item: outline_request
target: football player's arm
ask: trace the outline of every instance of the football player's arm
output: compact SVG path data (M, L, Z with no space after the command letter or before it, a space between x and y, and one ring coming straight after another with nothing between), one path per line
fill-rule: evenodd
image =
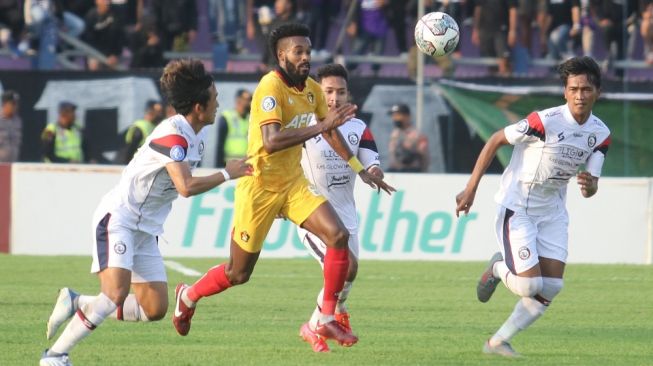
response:
M273 121L263 124L261 127L264 149L270 154L287 148L293 146L301 144L307 140L327 131L334 129L353 117L357 106L347 104L340 107L332 113L330 112L322 122L310 126L299 128L292 128L281 130L281 121Z
M173 182L178 193L184 197L189 197L206 192L230 179L235 179L245 175L252 175L252 166L246 163L247 158L243 158L236 160L231 160L226 164L226 168L208 176L194 177L191 173L190 167L187 161L175 162L171 162L165 165L167 171Z
M470 178L465 189L456 196L456 201L457 205L455 211L457 218L462 210L466 215L472 206L478 186L482 177L494 158L498 149L502 146L509 144L509 142L503 129L500 129L491 136L481 151L474 167Z
M588 159L586 165L586 170L577 172L577 182L580 188L581 194L586 198L592 197L598 191L598 182L604 161L611 142L611 138L609 135L600 145L596 147Z

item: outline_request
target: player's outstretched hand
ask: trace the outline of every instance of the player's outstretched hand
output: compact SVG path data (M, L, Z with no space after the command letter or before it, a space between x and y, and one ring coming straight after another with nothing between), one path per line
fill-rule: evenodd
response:
M389 194L389 195L396 191L396 189L388 184L382 179L384 178L377 175L373 174L366 170L359 171L360 178L367 184L371 187L379 192L382 190Z
M227 161L225 168L231 179L236 179L243 176L248 175L252 175L253 171L253 167L248 163L246 162L250 157L246 157L241 159L236 159Z
M322 122L324 125L323 127L325 132L332 130L338 127L355 116L355 113L357 109L357 105L347 103L335 109L329 111L326 116Z
M463 211L465 215L467 215L473 204L475 196L475 191L464 190L457 195L456 198L457 207L456 208L456 216L459 217L459 213Z

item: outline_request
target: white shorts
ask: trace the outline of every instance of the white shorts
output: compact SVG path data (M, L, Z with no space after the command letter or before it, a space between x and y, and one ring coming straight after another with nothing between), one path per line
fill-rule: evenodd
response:
M308 251L320 264L323 268L327 247L319 237L305 229L297 226L299 238L306 247ZM359 257L359 242L357 234L350 234L348 243L349 251L357 261Z
M93 234L94 239L92 273L97 273L106 268L122 268L132 271L132 283L159 282L168 282L161 254L159 250L157 237L151 234L121 226L118 218L109 213L102 214L103 211L98 211L94 217Z
M533 267L539 263L539 257L549 258L563 262L567 260L568 236L568 215L566 210L557 211L541 216L531 216L522 211L514 211L498 205L495 227L496 237L508 268L515 274L521 273Z

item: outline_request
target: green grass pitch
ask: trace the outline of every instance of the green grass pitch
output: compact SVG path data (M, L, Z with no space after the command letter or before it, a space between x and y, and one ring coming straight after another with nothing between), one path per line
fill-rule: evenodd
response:
M363 261L348 303L354 329L360 337L359 343L350 349L331 344L332 353L315 355L298 337L298 328L310 316L321 281L319 266L311 259L278 260L260 259L250 283L202 301L199 305L188 337L179 337L171 325L174 286L180 281L192 282L196 279L169 270L169 294L171 305L165 320L152 323L122 323L109 319L72 351L71 358L75 365L438 365L653 365L653 268L648 266L604 265L571 265L567 268L565 287L541 319L513 340L513 346L526 357L518 360L508 360L481 354L482 343L502 324L518 299L501 286L488 304L480 304L475 297L475 283L485 263ZM51 344L45 338L45 323L53 305L58 287L69 286L84 293L98 294L98 281L89 273L90 257L36 257L0 255L0 365L37 365L41 351ZM179 263L202 272L219 261L209 259L179 259Z

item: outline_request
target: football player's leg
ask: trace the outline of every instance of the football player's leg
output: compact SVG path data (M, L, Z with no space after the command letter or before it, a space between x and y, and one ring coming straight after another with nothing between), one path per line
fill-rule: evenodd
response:
M118 304L122 304L127 296L129 289L131 277L131 272L123 268L110 267L102 270L99 274L101 285L101 293L91 302L78 310L63 332L51 348L48 350L47 355L54 356L68 353L73 347L92 332L98 326L112 313L118 308Z

